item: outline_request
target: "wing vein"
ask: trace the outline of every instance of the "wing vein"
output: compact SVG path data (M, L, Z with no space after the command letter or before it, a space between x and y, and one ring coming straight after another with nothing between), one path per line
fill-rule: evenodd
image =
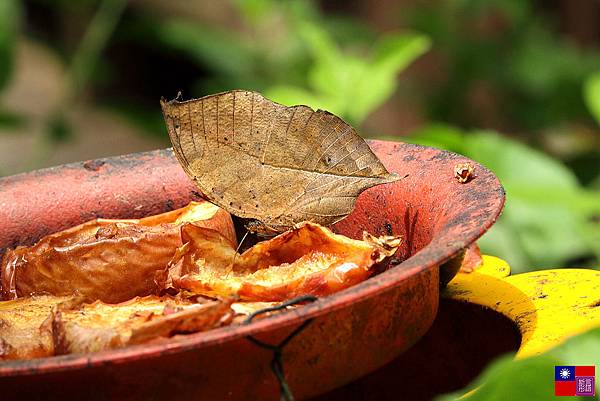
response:
M347 134L350 128L350 126L346 126L343 132L338 135L332 143L322 152L320 158L316 161L318 162L322 157L326 155L326 154L333 145L335 144L343 137ZM332 132L336 132L334 131L332 130ZM316 169L316 165L315 163L315 167Z
M301 168L305 166L308 162L309 158L318 148L322 143L323 142L316 144L316 141L315 144L311 149L309 152L307 152L305 156L301 165ZM322 126L319 131L318 136L320 137L322 132L327 127L323 126ZM323 121L323 114L319 114L319 122ZM317 113L316 111L315 114Z
M299 213L301 213L307 215L319 217L334 217L347 216L349 213L328 214L320 214L322 213L307 212L303 211Z
M273 123L275 116L275 110L276 106L277 105L273 104L272 109L272 114L268 133L265 141L263 147L263 151L262 155L260 159L260 163L264 165L264 161L266 156L267 148L269 143L273 128Z
M313 148L313 152L315 151L322 146L326 139L328 139L331 135L335 133L335 132L336 131L332 130L323 137L322 138L318 145L317 145ZM321 153L318 153L318 157L315 162L314 167L309 171L314 171L317 165L323 154L323 152L319 152ZM327 127L325 126L323 127L322 127L319 133L319 137L321 134Z
M194 147L195 154L197 154L197 150L196 141L194 133L193 125L192 121L190 108L190 104L188 102L188 108L187 106L188 114L188 118L190 126L190 130L192 139L192 143Z
M178 116L177 121L175 125L174 130L175 137L177 141L177 144L181 153L181 155L186 165L187 169L190 165L189 161L181 145L180 131L181 119L181 109L178 109Z
M204 99L201 99L202 120L204 137L205 138L205 142L207 145L208 141L206 131L205 121L204 104Z
M323 174L327 174L334 168L339 165L342 161L348 157L357 150L360 148L358 147L357 147L346 155L341 159L324 171L319 173ZM354 139L350 135L350 139L343 145L344 147ZM318 176L314 178L313 179L308 185L312 184L312 182L316 181L318 178ZM349 175L339 174L339 176L347 176Z
M297 108L293 108L292 114L288 123L286 127L286 129L285 136L287 140L289 129L290 127L294 117L297 110Z
M320 186L307 191L307 193L312 192L327 185L335 182L346 177L351 177L361 179L373 179L377 177L372 177L354 176L354 174L364 170L368 168L379 161L376 160L359 169L357 169L350 173L346 175L343 175L333 181L329 183L324 184ZM348 184L345 184L341 186L344 186Z
M235 143L235 107L236 93L237 92L233 91L232 111L232 143Z
M250 133L249 137L251 137L254 135L253 128L253 115L254 101L254 97L255 93L253 91L252 93L251 101L251 105L250 124Z

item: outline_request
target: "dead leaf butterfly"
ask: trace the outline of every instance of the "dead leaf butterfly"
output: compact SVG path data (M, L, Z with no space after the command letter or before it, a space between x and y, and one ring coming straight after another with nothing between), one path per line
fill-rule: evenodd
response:
M183 168L209 200L236 216L256 220L247 225L249 231L261 234L273 234L285 231L301 221L309 221L328 226L342 219L353 210L358 195L367 188L396 181L401 177L389 173L365 142L350 125L331 113L301 105L289 107L270 101L257 92L235 90L186 101L160 101L174 151Z

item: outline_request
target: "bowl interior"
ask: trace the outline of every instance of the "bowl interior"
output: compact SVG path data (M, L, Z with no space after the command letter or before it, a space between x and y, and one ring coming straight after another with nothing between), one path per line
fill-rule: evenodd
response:
M356 238L361 238L363 229L378 235L402 235L403 241L396 257L405 269L442 263L468 246L483 234L495 221L503 208L505 196L503 188L494 174L481 165L455 153L411 144L374 141L369 144L389 170L406 177L399 182L375 187L362 193L352 214L334 226L335 231ZM461 184L454 175L455 166L467 162L474 168L472 179Z

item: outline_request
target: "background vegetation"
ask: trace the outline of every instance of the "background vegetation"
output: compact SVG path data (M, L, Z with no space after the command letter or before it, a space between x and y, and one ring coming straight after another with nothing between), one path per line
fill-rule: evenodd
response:
M506 355L499 358L489 365L479 377L468 387L458 392L437 397L434 401L450 401L462 399L472 401L503 401L509 399L513 401L548 400L560 398L554 396L554 366L597 366L600 353L600 328L595 328L570 339L556 347L549 350L543 354L515 361L512 355ZM577 400L581 401L598 399L598 394L600 386L596 380L596 397L569 397L568 400ZM464 393L475 390L471 397L461 398Z
M375 6L361 0L325 2L261 0L219 2L92 0L81 1L7 0L0 3L0 90L1 174L10 174L47 165L168 145L156 100L162 96L173 97L180 89L187 98L235 88L255 89L284 104L304 103L337 113L357 127L367 137L412 141L460 152L488 166L500 177L508 192L508 207L499 222L480 242L485 251L508 259L516 271L559 266L598 266L600 255L600 67L598 3L555 1L551 5L519 0L458 0L385 2Z
M160 96L173 97L181 90L186 98L237 88L259 90L272 99L289 105L301 103L335 112L357 127L365 137L409 141L449 149L469 156L495 171L507 189L508 199L504 215L480 243L484 251L507 259L515 272L552 267L584 266L597 269L600 264L600 2L581 0L449 0L321 1L233 0L220 2L140 0L1 0L0 5L0 176L60 163L169 146L158 104ZM553 363L576 364L578 355L598 355L598 331L591 332L546 355L518 362L502 359L489 368L480 379L487 383L475 399L492 399L507 392L533 400L537 390L551 383L544 373Z

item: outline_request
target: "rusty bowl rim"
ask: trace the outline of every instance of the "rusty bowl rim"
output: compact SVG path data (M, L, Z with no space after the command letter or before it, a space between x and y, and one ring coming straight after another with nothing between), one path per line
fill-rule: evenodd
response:
M491 212L486 220L456 240L446 245L442 257L426 257L426 264L420 261L425 253L432 253L432 241L410 257L386 271L349 288L296 309L289 310L258 320L246 325L231 325L204 332L177 337L165 343L132 345L124 348L103 351L87 354L73 354L40 358L28 360L11 360L0 363L0 377L25 376L61 372L126 362L199 349L295 325L307 320L341 309L357 301L374 297L399 285L404 279L422 274L452 258L483 235L496 221L505 206L505 191L497 177L486 167L459 154L431 147L400 142L382 141L368 141L372 145L380 144L409 146L417 150L433 150L442 158L459 158L463 162L470 162L480 175L489 174L494 180L495 186L486 191L498 203L486 205ZM98 159L107 161L116 160L123 156L144 155L150 151ZM53 169L80 167L80 162L51 167Z

